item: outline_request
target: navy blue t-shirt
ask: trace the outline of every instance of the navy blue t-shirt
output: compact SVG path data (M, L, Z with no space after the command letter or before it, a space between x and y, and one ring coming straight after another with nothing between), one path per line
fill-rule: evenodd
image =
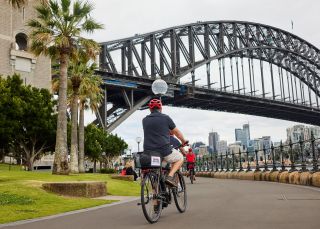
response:
M180 141L176 138L175 137L170 135L170 143L173 148L178 149L181 145Z
M144 118L142 122L144 131L144 151L155 151L160 153L164 157L168 155L172 152L172 147L170 143L170 138L169 131L175 128L176 126L172 119L167 115L163 114L156 110L149 115Z

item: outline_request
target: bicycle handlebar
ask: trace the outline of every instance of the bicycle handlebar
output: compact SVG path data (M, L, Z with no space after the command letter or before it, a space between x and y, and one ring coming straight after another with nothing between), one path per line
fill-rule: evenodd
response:
M188 140L183 144L181 144L182 147L187 146L189 146L189 141Z

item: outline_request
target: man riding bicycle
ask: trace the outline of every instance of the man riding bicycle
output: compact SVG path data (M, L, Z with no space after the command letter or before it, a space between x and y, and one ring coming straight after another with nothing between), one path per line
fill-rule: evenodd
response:
M191 167L193 170L194 173L194 166L196 158L196 157L193 151L192 152L192 148L189 148L188 153L186 155L187 166L187 170L189 171ZM195 177L194 175L194 179L195 181Z
M169 133L170 131L181 141L182 145L186 144L187 142L184 137L180 130L178 129L173 121L169 116L162 113L162 104L161 100L157 99L151 99L148 105L151 113L143 119L144 141L144 151L155 151L161 154L165 161L172 164L171 169L165 181L167 184L173 187L177 187L177 183L173 177L176 172L180 169L183 164L183 155L176 149L171 146L170 141L170 137Z

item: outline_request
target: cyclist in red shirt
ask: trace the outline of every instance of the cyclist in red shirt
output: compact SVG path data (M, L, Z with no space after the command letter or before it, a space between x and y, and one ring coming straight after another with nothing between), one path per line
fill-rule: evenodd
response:
M192 150L192 148L189 148L189 150L187 154L186 155L187 166L187 170L189 170L190 167L193 167L193 172L194 170L194 165L196 160L196 156ZM194 179L195 181L195 177L194 175Z

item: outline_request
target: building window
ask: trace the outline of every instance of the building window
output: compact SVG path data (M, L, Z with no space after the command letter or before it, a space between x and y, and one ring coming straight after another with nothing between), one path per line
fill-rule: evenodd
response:
M27 50L27 35L23 33L19 33L15 36L16 48L18 50L28 51Z

